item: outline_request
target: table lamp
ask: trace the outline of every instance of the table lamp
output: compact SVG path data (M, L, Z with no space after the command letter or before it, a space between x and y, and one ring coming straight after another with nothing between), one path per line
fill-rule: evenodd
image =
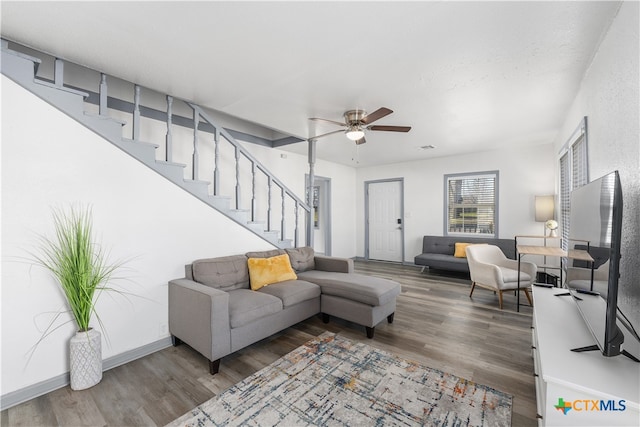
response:
M535 222L544 222L544 230L543 235L546 235L546 229L549 229L549 237L556 237L557 222L553 221L555 212L554 201L556 196L550 195L546 196L535 196Z

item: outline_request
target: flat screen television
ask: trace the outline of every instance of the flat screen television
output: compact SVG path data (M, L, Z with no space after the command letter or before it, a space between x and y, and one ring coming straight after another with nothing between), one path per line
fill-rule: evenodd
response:
M584 320L596 341L595 345L572 350L577 351L600 350L604 356L610 357L624 354L638 362L636 358L621 348L625 337L619 325L618 310L617 304L618 292L619 268L621 251L622 218L623 204L621 183L618 171L614 171L571 192L570 205L569 239L568 243L569 255L566 286L570 291ZM631 324L623 323L628 329Z

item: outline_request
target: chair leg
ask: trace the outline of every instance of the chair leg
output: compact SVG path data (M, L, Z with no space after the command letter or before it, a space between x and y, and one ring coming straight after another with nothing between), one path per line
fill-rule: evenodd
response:
M499 303L499 307L502 311L503 307L503 291L501 290L498 291Z
M469 296L470 297L472 296L474 289L476 285L475 282L472 282L472 285L471 290Z
M523 288L523 290L526 296L530 306L533 306L532 300L529 292L527 288Z

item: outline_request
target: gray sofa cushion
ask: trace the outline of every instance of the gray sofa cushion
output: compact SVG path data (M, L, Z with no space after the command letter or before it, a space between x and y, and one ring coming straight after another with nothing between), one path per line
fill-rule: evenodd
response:
M193 278L195 281L221 290L228 291L236 289L249 289L249 274L247 264L247 258L243 255L232 256L204 259L194 261L191 266Z
M452 255L454 254L449 255L438 253L424 253L415 257L414 262L417 265L425 265L435 269L443 269L453 271L469 271L468 263L466 258L457 258Z
M282 300L283 305L285 308L299 303L308 300L319 297L321 293L321 288L317 285L306 281L298 280L292 280L271 284L261 288L256 292L265 293L274 296Z
M373 306L379 306L393 300L400 292L401 288L399 284L393 281L376 277L349 273L326 272L313 270L304 272L298 274L298 278L304 280L318 284L322 289L322 294L332 295L342 297Z
M282 255L286 253L284 250L280 249L274 249L272 250L262 251L248 252L245 254L246 258L270 258L275 256Z
M315 256L314 249L310 247L302 247L298 248L292 248L284 249L289 256L291 264L295 272L297 273L315 269Z
M245 289L229 290L229 315L231 328L236 328L248 324L271 314L277 313L283 310L283 304L281 299L268 294Z

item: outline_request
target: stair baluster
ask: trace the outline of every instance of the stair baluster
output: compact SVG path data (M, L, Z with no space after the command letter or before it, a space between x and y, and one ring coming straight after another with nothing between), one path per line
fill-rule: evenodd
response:
M299 235L299 208L300 206L297 200L295 203L295 219L294 240L294 247L298 247Z
M167 162L172 162L172 111L173 97L169 95L166 96L167 106L167 114L166 121L167 127L165 145L165 158Z
M253 223L256 219L255 215L256 213L256 176L257 168L256 163L252 161L251 163L252 183L252 187L251 210L251 220Z
M60 87L64 86L64 61L58 58L56 58L54 64L54 83L55 85Z
M197 111L194 108L193 113L193 144L192 167L192 179L197 182L199 175L199 162L198 139L199 115Z
M132 139L137 142L139 141L140 129L140 85L134 85L134 101L133 120L133 124Z
M219 159L220 157L219 150L220 132L218 128L215 128L214 137L214 159L213 182L213 195L219 195L220 191L220 180Z
M240 151L238 146L235 146L235 176L236 180L235 195L236 209L240 209L241 186L240 181Z
M107 77L105 73L101 73L101 80L99 88L99 116L106 116L108 115L107 111L108 107L108 96Z
M282 210L281 215L281 240L284 240L286 234L285 233L285 227L286 221L285 217L286 213L286 206L285 191L284 187L281 187Z
M272 231L271 221L272 215L272 187L273 181L271 177L272 176L268 176L268 183L267 208L267 229L268 231Z

